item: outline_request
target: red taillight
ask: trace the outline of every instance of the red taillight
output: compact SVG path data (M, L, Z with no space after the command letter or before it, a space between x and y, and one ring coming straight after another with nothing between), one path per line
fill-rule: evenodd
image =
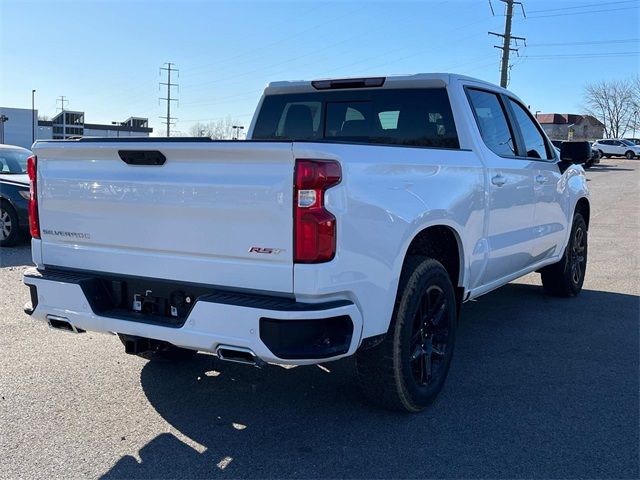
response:
M324 194L327 189L339 183L341 179L341 169L339 163L334 161L322 160L297 159L295 169L294 206L294 262L299 263L319 263L329 261L335 256L336 246L336 217L324 207Z
M28 203L28 209L31 238L40 238L40 233L37 198L37 156L30 156L27 160L27 173L30 180L30 197Z

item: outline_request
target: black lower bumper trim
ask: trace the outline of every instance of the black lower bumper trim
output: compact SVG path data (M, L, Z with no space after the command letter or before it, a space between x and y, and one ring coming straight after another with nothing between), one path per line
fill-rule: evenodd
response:
M284 320L264 317L260 319L260 338L270 351L276 356L283 359L320 359L334 357L348 352L353 334L353 323L349 315L347 315L316 319Z
M80 286L93 313L102 316L122 320L179 328L183 326L194 305L199 302L206 302L281 312L301 312L329 310L353 304L347 300L334 300L321 303L307 303L297 302L294 298L246 291L231 291L215 286L144 277L140 277L53 267L48 267L42 270L30 269L25 272L25 277L75 284ZM138 298L146 292L153 292L144 296L141 311L134 311L132 307L136 294ZM35 285L30 285L33 309L37 306L37 294ZM176 307L176 316L171 315L171 306ZM184 301L188 297L194 300L189 302ZM353 327L349 318L352 332Z

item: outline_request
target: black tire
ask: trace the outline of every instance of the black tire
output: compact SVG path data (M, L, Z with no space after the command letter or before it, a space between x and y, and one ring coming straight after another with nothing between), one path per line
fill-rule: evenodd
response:
M572 297L579 294L583 285L587 265L588 235L586 223L584 219L580 213L575 213L572 226L569 242L560 261L556 263L543 268L541 274L543 287L546 293L553 296L564 297Z
M583 165L583 168L586 170L590 169L593 165L593 161L594 160L590 159Z
M629 150L630 151L625 152L625 157L630 160L635 158L635 155L633 151Z
M11 204L4 200L0 200L0 247L5 247L12 246L18 243L21 237L20 228L17 214Z
M610 157L611 159L611 155L607 155L609 154L605 155L604 154L605 158L609 159Z
M403 269L391 323L383 342L375 347L358 352L356 356L356 366L359 383L364 396L373 403L388 409L409 412L418 412L433 402L443 386L449 369L454 348L457 319L457 309L455 293L448 273L440 262L426 257L409 257Z
M598 150L599 156L599 158L603 158L604 157L604 153L600 150Z
M154 341L152 343L151 350L138 353L135 355L150 361L173 362L188 361L196 356L197 352L198 351L179 347L166 342ZM124 344L126 339L119 335L120 341Z

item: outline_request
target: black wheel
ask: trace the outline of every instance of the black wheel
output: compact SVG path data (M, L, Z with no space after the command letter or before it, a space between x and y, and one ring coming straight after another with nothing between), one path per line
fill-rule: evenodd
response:
M20 232L17 215L13 207L6 201L2 200L0 203L0 246L4 247L16 245L20 239Z
M368 400L385 408L410 412L420 411L432 403L444 385L451 361L454 347L457 319L457 305L453 286L446 270L438 261L424 257L410 257L403 270L391 324L383 342L375 347L358 352L356 356L357 373L362 392Z
M604 157L604 153L600 150L598 150L598 152L599 158L603 158Z
M590 169L593 165L593 160L591 159L589 159L583 166L584 169L586 170Z
M174 362L190 360L196 356L197 352L196 350L181 348L166 342L149 340L149 349L136 354L136 356L152 361L170 362ZM119 335L121 342L126 346L127 336Z
M635 156L634 152L630 150L625 153L625 157L630 160L634 158Z
M587 261L587 228L584 219L580 213L576 213L574 216L570 239L563 255L560 261L556 263L543 268L541 271L542 282L545 292L553 296L568 297L572 297L578 295L582 288L585 276Z

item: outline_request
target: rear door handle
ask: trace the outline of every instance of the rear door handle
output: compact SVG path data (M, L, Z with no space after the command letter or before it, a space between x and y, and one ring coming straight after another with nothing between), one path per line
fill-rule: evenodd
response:
M547 182L547 178L543 175L537 175L535 178L536 183L541 184L543 184Z
M493 184L500 187L504 185L506 183L506 179L503 175L499 174L494 176L493 176L491 180L492 184Z

